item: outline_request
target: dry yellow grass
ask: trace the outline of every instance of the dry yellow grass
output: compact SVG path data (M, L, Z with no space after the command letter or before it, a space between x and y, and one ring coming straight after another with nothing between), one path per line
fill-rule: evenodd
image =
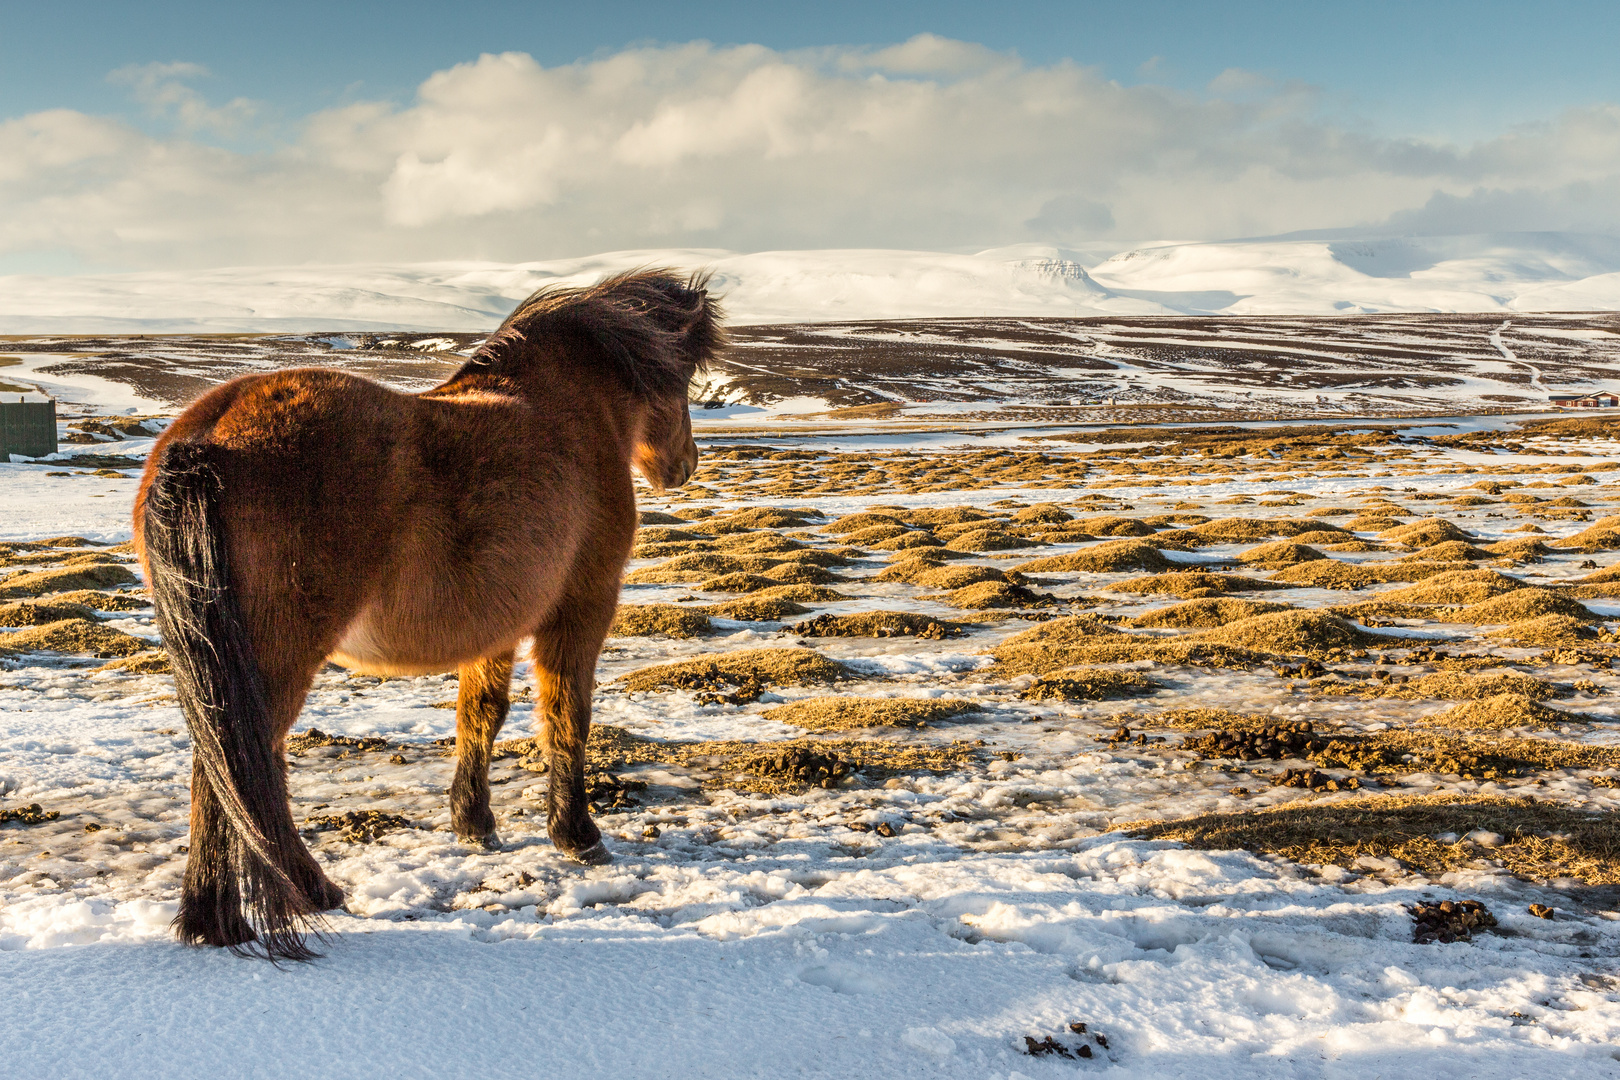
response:
M39 601L22 601L0 605L0 627L14 627L37 626L68 619L95 620L95 610L83 604Z
M1123 824L1121 829L1141 838L1179 840L1194 848L1277 853L1297 863L1351 867L1363 856L1394 859L1431 878L1466 867L1483 857L1499 862L1510 872L1535 881L1569 876L1590 885L1620 885L1620 831L1611 813L1594 813L1534 800L1472 795L1381 796L1343 800L1302 799L1277 807L1247 812L1203 814L1176 820ZM1434 838L1440 834L1467 835L1478 830L1498 834L1504 842L1486 850L1463 843L1446 844Z
M1527 587L1511 591L1466 608L1447 617L1447 621L1463 622L1482 625L1518 623L1548 615L1564 616L1586 623L1598 622L1598 617L1578 601L1561 594L1544 589Z
M0 639L0 645L9 650L91 654L106 657L126 656L152 648L152 643L86 619L69 618L9 634Z
M812 609L793 601L778 599L762 599L757 594L726 602L705 606L702 610L704 614L710 617L744 621L780 621L808 613Z
M1402 544L1414 550L1450 541L1469 541L1473 538L1453 523L1443 518L1436 517L1384 530L1378 534L1379 539Z
M1269 580L1280 584L1312 588L1347 590L1361 589L1382 582L1382 577L1359 566L1334 560L1323 559L1301 563L1284 569L1272 575Z
M675 638L691 638L701 636L709 632L711 627L708 617L701 609L665 604L647 605L620 605L609 632L610 636L630 637L659 636Z
M1100 544L1081 551L1020 564L1016 569L1022 573L1081 571L1090 572L1126 572L1130 571L1163 572L1175 565L1155 547L1137 539L1127 539Z
M876 726L890 726L916 728L978 710L977 702L956 698L924 699L829 696L801 700L767 710L763 714L765 719L816 731L848 730Z
M849 668L811 649L785 648L743 650L708 655L695 659L643 668L621 677L617 682L629 691L652 691L668 689L708 690L727 685L739 685L751 679L761 685L811 685L835 681L850 675Z
M1415 585L1382 594L1379 599L1395 603L1416 604L1477 605L1498 596L1524 588L1524 583L1517 579L1488 569L1472 569L1434 575Z
M1152 693L1161 688L1161 684L1135 671L1100 668L1076 668L1065 670L1062 674L1042 677L1019 693L1024 700L1105 700L1141 696Z
M1487 634L1488 638L1509 641L1524 645L1540 646L1577 644L1597 639L1599 635L1586 621L1553 614L1513 624Z
M1276 541L1251 548L1239 554L1238 559L1241 563L1268 568L1278 568L1328 558L1321 552L1303 543L1292 541Z
M1507 692L1467 702L1424 718L1421 722L1426 725L1461 730L1499 731L1526 727L1542 729L1557 729L1571 721L1578 721L1583 718L1543 705L1523 693Z
M1217 574L1192 571L1178 571L1132 579L1109 586L1113 590L1142 595L1173 595L1183 599L1193 599L1216 596L1234 592L1274 590L1285 587L1269 581L1226 573Z
M1275 603L1219 597L1198 599L1147 612L1131 620L1130 625L1143 628L1186 628L1203 629L1220 627L1239 620L1289 609L1291 605Z
M137 577L126 566L110 562L97 562L82 565L38 571L17 573L0 580L0 599L31 597L70 591L107 589L137 582Z
M1244 619L1198 635L1196 640L1216 642L1264 652L1300 655L1318 654L1331 650L1403 645L1406 640L1370 633L1345 620L1324 612L1312 610L1288 610Z
M958 625L927 615L900 611L868 611L841 615L825 614L791 627L792 633L804 636L829 637L864 637L883 638L909 636L930 640L942 640L963 635Z

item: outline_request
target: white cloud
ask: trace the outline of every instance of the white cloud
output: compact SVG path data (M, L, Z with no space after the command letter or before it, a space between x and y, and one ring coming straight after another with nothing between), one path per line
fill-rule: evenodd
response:
M1414 229L1445 226L1615 229L1620 223L1620 106L1594 105L1472 145L1380 137L1322 122L1311 87L1274 84L1245 72L1225 72L1199 97L1152 85L1122 86L1073 63L1033 66L977 45L925 35L888 49L837 48L794 53L699 43L643 48L547 69L524 54L487 55L432 75L410 103L364 102L308 116L296 141L250 154L207 145L204 136L252 130L251 103L212 104L191 85L207 73L190 63L150 65L114 73L143 107L173 121L174 134L155 138L114 120L57 109L0 122L0 251L14 267L29 252L71 252L104 264L145 267L387 259L484 258L518 260L655 244L745 249L847 247L967 248L1034 240L1067 243L1102 237L1203 239L1379 223Z

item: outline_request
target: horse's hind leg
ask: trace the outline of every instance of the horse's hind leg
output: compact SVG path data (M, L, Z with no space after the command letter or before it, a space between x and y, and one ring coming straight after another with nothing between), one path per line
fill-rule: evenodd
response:
M604 609L591 608L588 621L577 608L571 625L553 625L536 632L534 648L536 686L541 722L541 741L548 758L548 832L554 845L570 857L592 865L612 860L590 815L586 793L586 748L591 718L591 702L596 661L612 617L616 598L610 596Z
M502 654L460 666L457 707L456 770L450 793L452 825L457 837L464 842L492 848L500 844L495 832L495 819L490 806L489 765L494 740L503 725L509 709L509 692L514 653L509 650Z

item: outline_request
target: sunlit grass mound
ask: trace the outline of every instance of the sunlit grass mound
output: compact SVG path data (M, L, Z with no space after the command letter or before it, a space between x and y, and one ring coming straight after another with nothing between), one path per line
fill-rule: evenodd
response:
M1035 541L995 528L970 530L951 537L945 541L945 547L953 550L975 552L1013 550L1039 546Z
M789 561L777 564L763 571L763 576L782 584L830 585L847 579L821 566L806 562Z
M1519 623L1549 615L1564 616L1588 623L1598 621L1598 617L1578 601L1546 589L1527 587L1508 592L1474 605L1469 606L1447 620L1485 625Z
M1447 519L1435 517L1384 530L1377 535L1379 539L1402 544L1414 550L1450 541L1469 542L1474 538Z
M790 629L795 635L823 637L862 637L883 638L907 636L930 640L942 640L963 635L962 629L955 624L940 620L932 616L902 611L868 611L843 615L825 614L798 624Z
M1347 649L1401 645L1407 644L1405 639L1371 633L1339 617L1319 611L1296 609L1251 617L1199 635L1198 639L1272 653L1299 654L1321 653L1333 649Z
M1521 562L1535 561L1550 553L1552 549L1543 541L1534 537L1524 537L1485 545L1484 550L1495 556Z
M1034 701L1055 700L1106 700L1148 695L1161 688L1161 684L1135 671L1100 668L1078 668L1066 670L1059 674L1040 678L1020 693L1021 698Z
M95 620L97 616L94 609L84 604L40 601L36 602L22 601L0 605L0 627L15 627L38 626L69 619ZM4 644L4 638L0 636L0 644Z
M863 544L862 546L878 551L903 551L924 548L943 548L943 543L929 532L918 530L912 530L896 535L891 538Z
M31 597L70 591L108 589L138 582L137 576L126 566L112 562L93 562L39 571L14 573L0 580L0 599Z
M1033 505L1019 510L1012 515L1013 521L1024 524L1063 524L1073 520L1074 515L1053 504L1045 503Z
M1590 885L1620 885L1620 832L1613 814L1561 807L1545 801L1476 795L1386 795L1346 800L1300 800L1273 808L1237 813L1211 813L1170 821L1133 823L1120 827L1138 838L1179 840L1194 848L1209 850L1243 849L1259 853L1276 853L1296 863L1353 867L1361 857L1393 858L1433 879L1468 866L1483 855L1501 862L1507 870L1526 879L1574 878ZM1434 838L1447 833L1463 837L1478 832L1500 835L1502 843L1486 850L1463 842L1448 844Z
M716 515L703 523L707 530L724 531L796 528L807 526L817 514L772 507L749 507Z
M1278 568L1328 558L1321 551L1302 543L1291 541L1275 541L1251 548L1237 555L1239 562L1259 568Z
M1230 517L1217 519L1179 531L1178 538L1206 545L1252 543L1276 537L1292 537L1309 532L1339 532L1336 527L1318 520L1277 519ZM1347 532L1344 539L1351 539Z
M1131 620L1130 625L1142 628L1188 628L1203 629L1219 627L1247 618L1290 609L1290 605L1285 604L1220 597L1197 599L1147 612Z
M1383 577L1360 566L1335 560L1324 559L1300 563L1277 572L1268 580L1278 584L1301 587L1346 590L1360 589L1383 582Z
M1585 529L1570 536L1557 540L1554 545L1560 549L1577 551L1588 553L1620 549L1620 515L1611 515L1598 520Z
M741 621L781 621L808 613L810 608L790 600L762 598L757 594L721 603L706 606L702 609L706 616Z
M1481 700L1502 695L1514 695L1535 701L1542 701L1557 696L1559 691L1555 685L1525 674L1514 672L1501 672L1477 674L1445 671L1429 673L1391 690L1408 691L1414 696L1451 700Z
M1518 579L1487 569L1471 569L1437 574L1409 587L1382 594L1379 599L1395 603L1418 604L1472 605L1482 603L1495 597L1524 588L1524 583Z
M760 555L732 555L715 552L682 555L658 565L637 570L626 576L625 581L630 584L695 582L723 575L738 573L760 573L776 565L780 560Z
M97 672L120 671L135 675L172 674L172 668L167 654L160 650L150 650L112 660L95 669Z
M762 715L766 719L815 731L846 730L878 726L917 728L979 710L977 702L954 698L932 699L827 696L801 700L767 710Z
M1461 730L1499 731L1526 727L1544 729L1554 729L1579 718L1541 704L1526 694L1507 692L1463 703L1422 719L1425 725Z
M1183 599L1195 599L1235 592L1276 590L1285 587L1269 581L1225 573L1217 574L1193 571L1178 571L1127 580L1110 586L1114 590L1141 595L1173 595Z
M1401 527L1406 524L1402 519L1382 513L1364 511L1345 523L1345 529L1358 533L1372 532L1381 534Z
M890 525L885 524L871 526L841 535L841 541L846 544L862 547L875 547L883 542L905 537L916 537L922 540L931 540L937 544L931 534L914 530L898 524Z
M1511 624L1502 629L1486 634L1488 638L1507 641L1522 645L1542 646L1571 645L1598 639L1598 633L1584 620L1562 615L1552 614Z
M851 600L853 597L827 587L807 584L779 584L751 592L747 599L760 601L775 600L783 600L797 603L812 604L831 603Z
M811 649L799 648L741 650L640 669L621 677L618 681L628 691L685 690L707 690L752 680L762 685L812 685L833 682L853 674L846 666Z
M932 527L985 521L993 519L993 515L972 507L956 506L954 507L926 508L908 511L904 516L907 521L912 524Z
M1101 537L1139 537L1152 535L1160 530L1136 518L1112 515L1099 515L1080 518L1070 522L1073 529Z
M1402 557L1402 561L1459 562L1469 562L1492 558L1490 553L1465 541L1451 540L1424 547Z
M670 604L653 604L649 605L620 605L609 632L610 636L627 637L643 637L660 636L674 638L691 638L705 635L712 628L708 617L702 610Z
M746 532L724 536L713 542L715 548L729 554L773 554L799 551L805 549L807 545L775 532L764 531L762 532Z
M127 612L151 607L151 599L142 592L104 592L96 590L83 589L42 595L40 601L50 604L79 604L99 611L110 612Z
M695 586L699 591L707 592L749 593L780 586L784 583L777 579L754 573L729 573L702 580Z
M1138 539L1127 539L1104 543L1080 551L1019 564L1016 569L1022 573L1059 572L1117 572L1140 571L1153 573L1171 569L1175 564L1161 553L1160 549Z
M1022 585L993 581L981 581L950 592L944 598L944 602L950 606L971 610L1003 609L1053 606L1058 599L1050 594L1034 590Z
M153 642L138 638L90 620L79 618L69 618L7 634L0 638L0 648L22 651L42 651L85 654L109 657L130 655L153 647Z
M884 513L876 513L867 511L846 515L837 519L821 528L822 532L837 535L850 534L878 526L887 526L902 527L906 524L898 517Z

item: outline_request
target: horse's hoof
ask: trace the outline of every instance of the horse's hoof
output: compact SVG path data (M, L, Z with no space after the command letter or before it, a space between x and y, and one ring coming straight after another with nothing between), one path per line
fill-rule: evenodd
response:
M483 835L458 835L458 841L469 846L489 851L499 850L502 846L501 841L497 833L491 832Z
M595 866L609 863L613 861L613 855L601 840L583 851L567 855L572 860L582 864Z

